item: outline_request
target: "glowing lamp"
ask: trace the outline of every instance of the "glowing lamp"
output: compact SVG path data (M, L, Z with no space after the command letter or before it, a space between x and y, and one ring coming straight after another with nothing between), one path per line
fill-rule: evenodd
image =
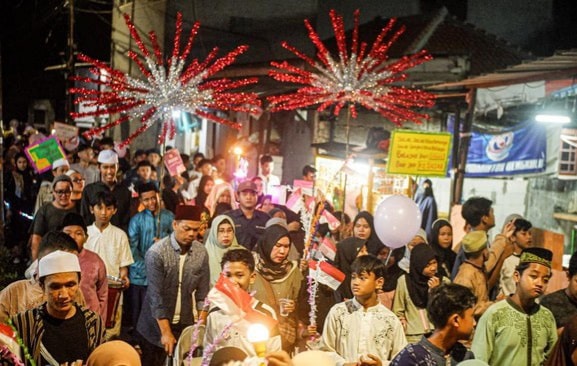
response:
M247 339L252 343L256 353L258 357L264 357L266 353L266 343L269 338L269 331L267 327L262 324L254 323L256 324L252 324L248 327L247 334Z
M549 113L551 114L539 114L535 116L535 120L538 122L545 123L552 123L567 124L571 122L571 118L567 115L559 114L555 114Z
M241 148L237 146L238 147L234 147L233 151L235 155L242 155L243 151L242 152L242 148Z

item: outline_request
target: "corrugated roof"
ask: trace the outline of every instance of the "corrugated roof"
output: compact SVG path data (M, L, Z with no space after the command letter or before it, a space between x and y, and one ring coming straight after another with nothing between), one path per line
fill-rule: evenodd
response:
M443 20L439 22L439 16L443 16L443 13L424 15L416 15L397 18L397 25L406 25L406 30L392 46L389 52L390 58L397 58L416 51L412 49L415 44L420 44L434 56L468 56L470 60L470 66L469 75L478 75L502 69L508 66L518 64L533 57L531 53L524 51L513 45L472 25L461 21L453 17L445 16ZM372 21L359 26L359 35L361 40L367 42L370 46L386 23L390 20L378 17ZM334 37L325 42L332 49L336 49ZM349 43L351 38L351 30L346 35Z
M522 63L480 76L471 77L461 81L439 84L432 87L432 89L475 88L484 88L524 83L542 80L552 80L570 77L577 75L577 49L565 51L559 51L553 56L532 61Z

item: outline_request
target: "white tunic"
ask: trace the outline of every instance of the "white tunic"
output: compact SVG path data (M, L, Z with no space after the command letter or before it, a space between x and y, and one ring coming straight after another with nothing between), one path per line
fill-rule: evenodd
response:
M405 347L407 343L401 322L392 312L380 303L375 306L365 310L355 299L334 305L331 309L326 319L322 337L323 349L333 354L336 364L340 366L349 362L357 362L362 355L372 354L380 358L383 365L388 365L395 355Z
M107 274L116 277L120 277L120 268L128 266L134 262L130 249L128 238L125 232L116 226L109 224L102 232L93 224L87 228L88 235L88 239L84 247L98 254L104 262L106 266Z

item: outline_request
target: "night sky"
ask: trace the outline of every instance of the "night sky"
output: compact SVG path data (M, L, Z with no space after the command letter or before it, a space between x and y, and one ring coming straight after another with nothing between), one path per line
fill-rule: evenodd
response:
M51 99L56 112L56 120L64 121L65 77L63 71L44 71L45 67L65 63L65 54L67 38L69 13L66 0L1 0L0 8L2 66L3 118L5 124L13 117L26 122L28 104L35 99ZM110 60L110 45L112 0L75 0L76 42L78 51L102 60Z

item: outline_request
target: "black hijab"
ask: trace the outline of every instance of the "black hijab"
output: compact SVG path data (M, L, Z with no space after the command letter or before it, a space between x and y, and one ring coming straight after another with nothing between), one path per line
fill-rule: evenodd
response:
M432 260L436 258L434 251L428 244L420 244L412 248L410 262L410 271L406 276L406 283L410 298L417 308L426 308L428 299L428 293L429 289L428 282L429 278L422 274L428 263Z
M350 237L336 244L335 266L345 274L345 279L338 288L337 291L343 298L350 299L354 296L350 288L351 278L351 265L357 257L358 253L364 245L366 245L367 241L354 237Z
M441 219L437 219L433 224L431 230L430 237L428 241L431 247L435 253L439 262L439 267L438 271L440 275L445 276L450 276L456 257L456 253L450 248L443 248L439 243L438 238L439 232L442 228L447 226L452 229L451 224L447 220Z
M388 292L396 290L398 279L403 275L407 273L398 266L398 262L404 257L404 254L407 246L403 246L399 248L392 249L391 256L390 260L394 260L393 264L387 268L385 278L385 282L383 288L383 292Z
M353 230L358 220L362 218L366 220L370 227L371 233L367 241L367 251L371 254L376 256L381 249L384 244L381 242L376 233L374 223L374 219L373 215L366 211L361 211L356 216L353 221Z

